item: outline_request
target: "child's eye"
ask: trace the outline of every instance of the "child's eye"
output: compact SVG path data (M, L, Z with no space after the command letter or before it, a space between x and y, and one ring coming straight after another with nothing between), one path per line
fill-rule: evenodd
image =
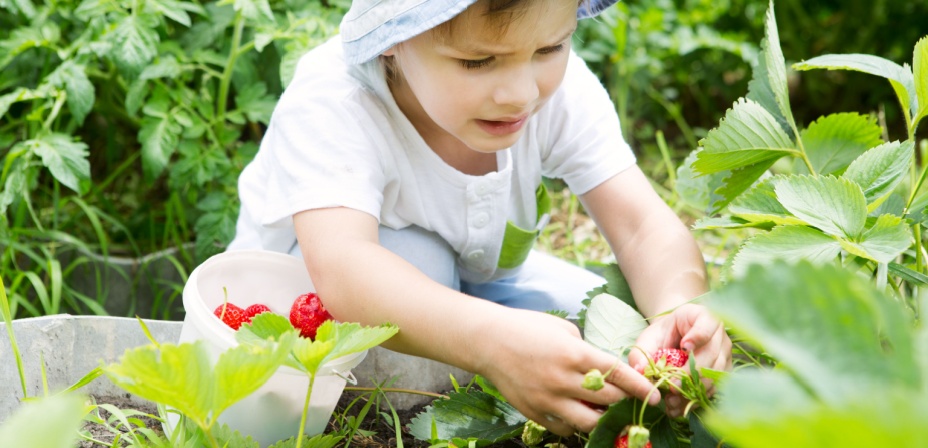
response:
M463 59L459 60L462 66L467 69L479 69L488 66L493 60L492 56L487 58L478 60L471 60Z
M559 52L563 50L565 46L566 45L562 43L557 45L542 48L538 50L537 51L538 54L545 55Z

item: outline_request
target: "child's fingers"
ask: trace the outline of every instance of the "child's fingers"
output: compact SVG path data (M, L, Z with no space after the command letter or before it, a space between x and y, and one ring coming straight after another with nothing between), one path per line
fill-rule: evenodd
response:
M616 386L629 396L633 396L642 400L652 405L657 405L660 401L660 393L654 390L652 383L638 371L627 364L620 362L612 372L606 377L606 381Z
M720 322L706 310L694 307L686 310L685 315L678 318L677 323L678 331L683 335L680 342L680 348L689 351L694 350L707 344L717 335L720 330L724 332L724 328Z

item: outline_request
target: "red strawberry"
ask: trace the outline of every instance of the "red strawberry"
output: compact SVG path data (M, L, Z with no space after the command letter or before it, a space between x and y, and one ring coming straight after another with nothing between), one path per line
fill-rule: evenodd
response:
M594 403L586 401L587 400L580 400L581 403L594 410L600 411L603 412L608 409L608 406Z
M626 434L621 434L616 437L614 444L614 448L629 448L629 436L626 432ZM644 448L653 448L650 441L645 444Z
M222 320L226 324L234 330L238 330L243 323L248 321L244 310L236 305L230 303L226 303L219 306L214 310L214 314Z
M293 303L290 313L290 321L293 326L300 331L301 336L314 340L319 326L325 321L333 319L324 306L317 294L311 292L299 296Z
M652 356L653 362L659 362L662 358L666 360L666 366L679 367L686 365L689 356L687 352L680 349L672 348L660 348Z
M244 312L246 316L247 322L251 322L252 318L258 315L265 312L271 312L270 308L263 304L253 304L246 308Z

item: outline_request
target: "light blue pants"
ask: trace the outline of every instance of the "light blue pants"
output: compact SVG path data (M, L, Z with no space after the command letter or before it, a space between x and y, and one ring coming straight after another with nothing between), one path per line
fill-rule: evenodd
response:
M381 226L379 234L380 244L415 266L432 279L444 285L470 295L511 307L541 311L564 310L574 317L581 308L587 292L606 283L602 277L570 263L539 251L533 250L523 265L513 276L487 283L469 283L460 280L455 252L440 236L416 226L395 230Z

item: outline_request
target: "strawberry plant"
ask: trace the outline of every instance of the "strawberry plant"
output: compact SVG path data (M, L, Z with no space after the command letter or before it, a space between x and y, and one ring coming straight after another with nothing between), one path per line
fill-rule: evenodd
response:
M757 233L745 241L729 259L725 270L727 278L743 275L749 265L779 258L791 260L806 259L817 263L836 262L870 277L881 287L888 285L917 314L916 287L928 284L923 235L928 192L922 189L928 170L916 148L916 131L928 112L928 37L915 43L912 64L899 64L876 56L857 54L829 54L791 65L795 70L844 69L860 71L885 78L896 92L905 120L905 141L883 141L884 132L875 118L848 111L826 115L803 127L791 114L787 67L780 45L772 1L766 15L765 33L747 96L738 100L715 129L711 130L679 170L678 190L683 197L706 208L709 215L695 224L696 229L754 228Z
M231 406L257 390L283 365L304 373L309 379L307 391L292 391L296 394L306 393L299 433L272 446L279 448L289 447L330 448L341 440L341 436L332 434L304 436L304 426L315 380L325 365L332 360L369 349L392 337L399 329L388 323L377 327L363 327L359 324L328 321L319 326L315 340L301 337L284 316L265 312L257 315L236 332L238 345L216 356L202 339L192 343L168 344L152 340L151 344L127 350L118 362L100 366L87 374L66 390L42 398L26 397L20 409L0 427L0 446L39 446L53 448L73 448L81 420L103 422L97 408L105 408L117 422L116 432L123 436L127 446L149 447L186 446L231 446L258 448L258 443L219 422L220 415ZM160 414L153 417L165 423L172 422L168 415L180 415L179 420L174 419L170 436L163 436L146 427L134 428L136 411L123 411L108 405L89 405L79 389L101 375L106 375L113 383L134 395L156 403ZM0 281L0 308L18 364L21 359L11 327L12 320L4 285ZM20 367L20 377L25 395L24 373Z
M721 379L725 373L697 367L682 350L665 348L657 351L645 371L651 373L655 390L674 388L690 403L682 419L669 419L660 407L648 406L640 399L626 399L608 406L588 405L604 411L597 426L590 434L577 433L570 441L572 446L583 446L591 448L612 448L622 437L631 435L632 446L643 447L650 443L656 448L676 447L679 440L688 440L693 447L715 447L719 440L707 431L702 421L702 412L713 405L701 378ZM547 433L543 426L528 419L508 403L491 384L478 375L472 385L457 388L445 398L436 399L410 423L409 430L415 437L435 445L442 444L487 446L520 436L526 446L554 446L567 441ZM647 326L647 320L636 310L629 288L616 264L609 264L605 270L606 284L589 292L580 322L585 340L597 348L616 354L623 362L631 350L637 349L634 344L641 331ZM594 390L602 389L604 379L610 372L603 373L593 369L585 375L582 383L576 386Z
M804 260L793 264L783 261L748 267L744 276L710 293L705 303L739 335L759 349L768 359L777 359L777 368L770 368L765 361L741 366L719 383L717 395L721 397L706 416L707 426L733 446L746 448L775 447L815 447L926 446L928 439L923 423L928 417L928 355L928 329L887 292L853 272L831 264L820 265Z

